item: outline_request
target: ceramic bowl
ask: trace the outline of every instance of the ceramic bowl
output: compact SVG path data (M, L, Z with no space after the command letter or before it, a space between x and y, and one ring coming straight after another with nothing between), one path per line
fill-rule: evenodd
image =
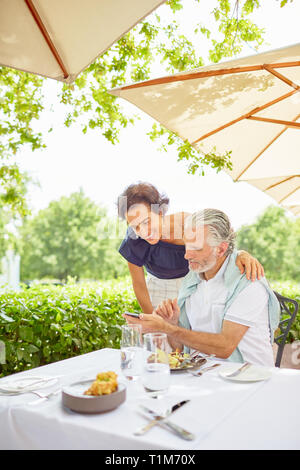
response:
M66 387L62 391L62 400L63 406L80 413L88 413L92 414L97 413L101 413L113 410L122 404L126 399L126 388L125 384L121 383L118 384L118 389L110 394L97 396L84 395L84 391L88 389L94 380L85 380L83 381L76 382Z

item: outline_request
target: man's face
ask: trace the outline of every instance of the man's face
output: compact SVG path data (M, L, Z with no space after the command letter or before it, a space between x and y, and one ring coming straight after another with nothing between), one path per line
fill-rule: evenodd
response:
M217 252L217 247L212 247L208 244L207 240L209 235L208 226L201 226L196 231L193 227L188 227L185 231L184 237L185 247L185 258L189 263L189 269L194 271L198 273L203 273L211 269L216 265L217 259L216 250Z

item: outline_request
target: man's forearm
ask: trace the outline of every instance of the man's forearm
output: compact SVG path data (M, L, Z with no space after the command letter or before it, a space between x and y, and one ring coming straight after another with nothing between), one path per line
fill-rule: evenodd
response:
M167 324L165 333L167 333L169 339L169 343L173 346L173 345L185 345L193 349L195 349L207 354L214 354L221 358L225 358L229 357L232 352L227 340L221 333L211 333L199 332L185 329L175 325Z

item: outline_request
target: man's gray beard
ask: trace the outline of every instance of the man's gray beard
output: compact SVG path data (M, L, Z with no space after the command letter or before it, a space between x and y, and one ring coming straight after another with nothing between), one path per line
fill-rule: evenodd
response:
M193 269L189 268L191 272L192 271L198 273L196 274L201 274L206 272L211 269L215 266L217 261L217 257L215 255L215 251L216 251L215 249L213 255L212 253L213 259L211 262L212 263L207 263L204 267L202 266L197 269Z

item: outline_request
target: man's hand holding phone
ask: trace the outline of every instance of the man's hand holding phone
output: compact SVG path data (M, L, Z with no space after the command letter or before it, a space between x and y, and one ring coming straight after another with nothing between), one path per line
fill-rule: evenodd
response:
M125 312L124 315L125 315L139 319L140 315L139 313L127 312Z

